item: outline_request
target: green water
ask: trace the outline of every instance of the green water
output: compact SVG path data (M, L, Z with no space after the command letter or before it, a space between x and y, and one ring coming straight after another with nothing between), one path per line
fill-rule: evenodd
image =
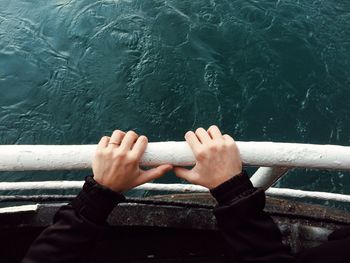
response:
M278 141L350 145L350 6L348 0L276 0L237 1L173 0L108 1L72 0L50 1L0 0L0 144L79 144L96 143L102 135L111 133L112 129L134 130L149 137L150 141L182 140L185 131L215 123L237 140ZM350 194L350 174L339 172L326 172L297 170L282 180L281 186L323 190ZM82 178L87 172L1 173L0 178L6 181ZM171 174L162 181L176 181Z

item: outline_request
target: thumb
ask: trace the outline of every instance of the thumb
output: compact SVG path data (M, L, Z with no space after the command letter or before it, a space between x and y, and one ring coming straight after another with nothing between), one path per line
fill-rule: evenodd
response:
M141 181L137 184L142 184L155 179L159 178L169 171L172 170L173 166L168 164L164 164L166 165L161 165L155 168L153 168L149 170L143 171L141 172L141 176L139 177Z
M174 173L175 173L177 177L181 178L189 182L193 181L191 179L192 175L192 171L185 168L179 167L175 167L174 169Z

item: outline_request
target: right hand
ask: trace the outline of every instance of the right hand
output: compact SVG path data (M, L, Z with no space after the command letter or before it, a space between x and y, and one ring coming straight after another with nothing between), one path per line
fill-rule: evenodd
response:
M200 185L211 189L216 187L236 175L240 174L242 171L242 163L237 146L233 138L226 134L222 135L218 127L213 125L206 131L202 128L198 128L195 133L191 131L186 133L185 138L192 150L196 159L196 165L190 170L175 166L174 171L177 176L188 181L188 182Z

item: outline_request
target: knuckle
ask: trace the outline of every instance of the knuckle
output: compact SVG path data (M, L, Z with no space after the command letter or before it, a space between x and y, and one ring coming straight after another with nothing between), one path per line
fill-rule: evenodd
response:
M230 142L228 142L224 141L223 143L222 141L222 147L223 149L227 149L231 147L232 146Z
M226 134L225 134L222 136L226 139L230 141L234 141L234 140L230 135Z
M128 155L128 158L127 159L129 163L133 163L138 161L138 159L136 155L132 154Z
M142 142L148 142L148 138L146 136L142 135L139 137L139 140Z
M134 137L135 137L139 136L135 133L137 132L135 132L131 130L127 132L128 134Z
M187 131L185 134L185 138L187 138L193 134L193 132L191 131Z
M206 152L203 150L199 150L196 154L196 159L200 161L205 160L206 158Z
M98 158L99 157L103 156L103 151L101 149L97 149L95 154Z
M114 157L117 159L119 159L124 160L127 156L127 154L123 151L117 151L114 153Z
M214 130L218 129L218 126L215 125L211 125L209 128L209 130L213 130L216 129Z
M224 143L227 148L231 148L235 147L235 143L231 141L225 141Z
M105 159L113 159L113 152L109 149L107 149L101 152L101 157Z
M115 130L114 133L115 135L119 136L124 134L123 131L119 130Z
M199 133L205 131L202 127L200 127L196 129L196 133Z
M207 147L210 152L216 152L218 149L218 144L209 144Z

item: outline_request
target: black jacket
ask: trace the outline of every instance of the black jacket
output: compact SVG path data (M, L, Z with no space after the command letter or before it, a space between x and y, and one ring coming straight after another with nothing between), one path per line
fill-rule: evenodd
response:
M282 244L280 231L270 217L263 210L265 203L265 196L264 191L253 187L247 175L243 172L240 176L234 177L211 191L218 202L218 206L214 210L218 225L228 243L229 252L233 259L237 259L241 262L287 262L310 262L350 262L350 228L334 232L330 237L333 241L324 244L319 247L311 249L296 257L291 255L288 247ZM97 184L92 177L87 177L82 190L72 203L61 208L54 217L53 224L42 232L34 242L21 263L56 263L81 262L88 261L86 252L94 246L94 241L98 239L107 228L106 220L115 205L125 200L124 196Z

